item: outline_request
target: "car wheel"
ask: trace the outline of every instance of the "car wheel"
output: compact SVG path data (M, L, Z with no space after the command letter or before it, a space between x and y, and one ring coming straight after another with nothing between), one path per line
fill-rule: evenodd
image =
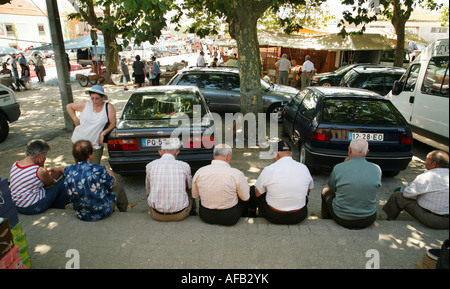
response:
M79 84L83 87L86 87L87 86L89 82L88 77L87 77L84 75L80 75L78 79Z
M321 86L328 87L332 86L332 83L330 81L326 80L322 82L321 81Z
M0 114L0 143L4 141L7 137L9 132L9 127L6 116L1 113Z
M279 123L283 122L282 121L282 115L284 108L281 104L275 104L271 106L267 112L268 116L271 117ZM272 115L272 114L276 114L277 115Z

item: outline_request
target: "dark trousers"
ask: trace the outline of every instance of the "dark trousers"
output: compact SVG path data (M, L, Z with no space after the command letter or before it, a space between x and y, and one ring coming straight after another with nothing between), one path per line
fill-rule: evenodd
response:
M51 187L46 189L45 197L34 204L30 206L25 208L17 207L18 212L22 214L31 215L38 214L43 212L49 208L64 209L67 200L67 196L66 189L64 183L64 178L61 178L55 185Z
M160 73L158 73L154 76L156 77L151 80L152 82L152 86L159 86L160 84Z
M263 194L257 198L255 192L255 188L253 185L250 189L250 208L254 209L259 208L259 210L266 219L270 222L276 224L295 224L299 223L305 219L308 214L307 205L308 199L306 202L305 206L299 210L294 212L283 212L277 211L272 208L267 204L266 199L266 194Z
M202 220L207 223L212 224L217 224L221 225L230 226L236 224L241 216L247 216L248 208L248 201L243 201L239 199L238 204L228 209L210 209L203 207L200 199L199 215Z
M365 228L373 224L377 217L377 213L370 216L358 219L350 220L343 219L339 217L334 213L332 204L335 197L335 192L328 191L325 195L321 195L322 199L322 218L327 219L332 219L338 224L346 228L351 229L360 229Z

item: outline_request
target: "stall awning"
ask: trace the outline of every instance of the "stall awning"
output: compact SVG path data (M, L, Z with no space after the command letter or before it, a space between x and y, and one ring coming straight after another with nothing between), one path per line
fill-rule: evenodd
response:
M377 34L349 35L343 38L337 34L325 34L311 35L293 34L289 35L285 34L264 31L260 31L258 34L258 40L260 45L302 49L303 50L319 50L342 51L353 51L376 50L391 50L395 48L392 42L383 35ZM218 40L216 45L221 46L236 47L236 42L232 39L226 39L224 40Z
M92 48L95 46L92 44L92 40L89 34L88 36L78 37L80 38L71 39L64 41L64 45L66 50L81 49L88 48ZM98 34L97 39L98 44L96 47L98 52L100 53L105 51L104 39L102 34ZM53 46L50 44L42 46L34 48L32 49L34 50L52 50Z

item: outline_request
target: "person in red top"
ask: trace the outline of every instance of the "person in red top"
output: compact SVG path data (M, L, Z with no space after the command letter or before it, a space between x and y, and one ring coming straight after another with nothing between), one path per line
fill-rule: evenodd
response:
M43 140L31 140L27 145L26 155L24 159L14 163L11 169L10 176L10 188L12 197L19 213L26 214L37 214L42 212L49 208L55 208L64 209L67 198L64 183L63 169L59 168L45 168L45 163L47 154L50 149L49 145Z

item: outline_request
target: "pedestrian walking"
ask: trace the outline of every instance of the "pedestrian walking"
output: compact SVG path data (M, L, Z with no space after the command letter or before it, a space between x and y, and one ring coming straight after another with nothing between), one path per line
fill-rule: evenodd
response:
M35 67L35 71L37 75L38 79L38 83L42 83L41 84L45 82L46 71L44 65L44 63L40 55L38 54L36 57Z
M128 90L127 85L130 80L129 70L127 61L125 57L122 57L120 64L120 67L122 75L122 79L124 87L124 90Z
M133 71L133 76L135 79L135 83L139 89L139 87L143 87L145 82L145 77L146 73L145 66L143 62L141 62L141 59L139 55L136 55L135 60L132 65Z

